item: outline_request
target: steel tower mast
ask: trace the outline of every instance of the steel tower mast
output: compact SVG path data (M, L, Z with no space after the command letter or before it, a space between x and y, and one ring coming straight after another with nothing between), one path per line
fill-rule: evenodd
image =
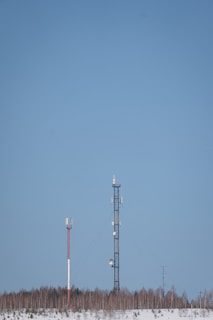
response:
M71 289L70 282L70 231L72 228L72 218L66 218L65 221L67 232L67 266L67 273L68 271L67 278L67 301L68 307L70 304L70 293Z
M114 266L114 290L116 294L120 291L120 287L119 268L120 270L119 261L119 237L120 217L120 204L122 203L122 199L120 196L120 189L121 185L116 183L116 181L115 177L113 177L112 182L112 186L114 190L113 200L114 212L114 220L112 224L114 228L113 234L114 240L114 259L109 259L109 263L113 268Z

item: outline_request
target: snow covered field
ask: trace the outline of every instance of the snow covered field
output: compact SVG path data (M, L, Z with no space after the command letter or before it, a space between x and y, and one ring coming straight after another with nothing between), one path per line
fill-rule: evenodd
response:
M31 319L38 320L63 320L67 319L80 320L93 320L110 319L143 320L195 320L213 320L213 310L197 309L170 309L152 310L136 309L138 310L116 311L90 311L74 312L70 311L64 312L60 312L56 310L43 310L39 312L21 311L10 312L0 313L0 320L27 320Z

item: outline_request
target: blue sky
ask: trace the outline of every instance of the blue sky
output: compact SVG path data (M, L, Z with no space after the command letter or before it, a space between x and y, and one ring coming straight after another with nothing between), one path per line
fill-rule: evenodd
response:
M71 284L83 289L111 289L113 285L113 272L108 265L108 259L113 256L113 239L112 232L113 208L110 202L113 191L111 184L113 173L121 185L121 191L124 201L121 212L120 259L120 283L122 288L137 290L143 288L156 288L162 285L162 266L165 266L165 287L168 291L173 284L180 295L185 290L190 298L198 296L199 292L213 289L212 227L213 223L213 59L213 2L192 0L163 1L36 1L0 1L0 37L1 41L0 60L0 143L1 147L0 170L0 253L1 257L0 292L36 288L43 286L66 286L67 278L65 216L72 216L74 224L71 236Z

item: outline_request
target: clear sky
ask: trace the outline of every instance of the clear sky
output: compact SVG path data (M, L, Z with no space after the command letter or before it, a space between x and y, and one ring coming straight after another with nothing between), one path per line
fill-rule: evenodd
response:
M1 148L0 167L0 262L0 292L36 288L43 286L66 286L67 280L66 241L65 216L72 216L74 225L71 235L71 284L83 289L111 289L113 285L113 271L108 265L108 259L113 257L113 237L112 233L113 207L111 203L113 173L121 186L121 191L124 201L121 211L120 252L120 286L132 290L156 288L162 285L162 266L165 266L165 289L169 290L173 284L179 294L186 292L190 298L197 297L200 291L213 290L213 257L212 253L213 233L213 82L213 0L171 0L62 1L48 0L24 1L12 1L0 0L0 144Z

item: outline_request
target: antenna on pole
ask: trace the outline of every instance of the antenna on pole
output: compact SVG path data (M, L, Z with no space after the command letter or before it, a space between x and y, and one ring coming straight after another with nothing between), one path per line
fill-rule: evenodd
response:
M164 264L162 267L162 295L164 299L165 291L165 270L166 266Z
M120 217L120 205L122 202L120 195L120 189L121 185L116 183L116 180L114 175L112 181L112 186L114 190L113 200L114 212L114 220L112 223L113 228L114 246L114 259L110 259L109 261L109 265L114 268L114 292L117 293L120 291L120 287L119 268L120 270L119 261L119 254L120 256L119 249L119 237Z
M67 273L68 271L67 280L67 301L68 307L70 304L70 293L71 289L70 282L70 231L72 228L72 223L73 225L72 218L67 218L65 219L65 223L67 231L67 260L68 266Z

